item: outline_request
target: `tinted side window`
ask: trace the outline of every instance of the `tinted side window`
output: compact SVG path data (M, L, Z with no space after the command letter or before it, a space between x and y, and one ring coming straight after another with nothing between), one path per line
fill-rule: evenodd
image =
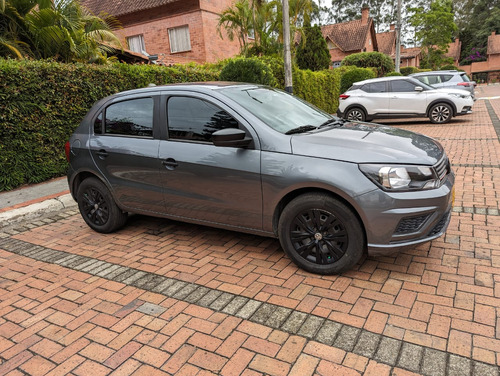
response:
M442 82L446 82L450 81L453 76L454 75L441 75L441 78Z
M238 123L233 117L223 110L209 102L200 99L189 97L170 97L167 103L168 124L169 138L185 140L210 142L212 134L216 131L227 128L238 128Z
M441 76L439 75L429 75L428 78L428 84L432 85L441 83Z
M415 90L415 85L412 83L408 81L402 80L396 80L391 82L392 93L393 92L414 92Z
M140 98L116 103L109 106L105 112L105 134L112 134L132 136L141 136L152 137L153 131L153 115L154 103L153 98Z
M102 111L97 117L94 122L94 133L97 134L102 134Z
M386 92L386 82L374 82L376 83L365 84L364 87L364 91L371 93L381 93Z

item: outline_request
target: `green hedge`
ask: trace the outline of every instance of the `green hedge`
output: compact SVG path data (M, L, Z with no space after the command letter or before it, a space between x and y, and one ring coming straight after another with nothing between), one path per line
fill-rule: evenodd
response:
M403 74L399 72L397 72L393 71L395 72L390 72L385 75L385 77L398 76L403 76Z
M414 73L418 73L419 71L420 70L416 67L410 66L406 67L401 67L400 70L401 74L407 76Z
M101 66L77 64L65 64L43 61L21 61L0 59L0 191L8 190L26 183L37 183L65 173L67 166L64 151L64 144L95 101L117 92L146 86L150 83L161 84L191 81L218 80L218 73L209 66L199 67L194 65L167 67L130 65L120 64L109 66Z
M342 74L341 79L340 89L340 93L345 93L353 84L353 83L377 77L372 69L368 68L355 68L351 70Z
M276 82L271 69L266 63L255 57L251 58L237 58L228 60L226 65L222 69L220 76L220 80L225 81L248 82L267 85L274 86Z

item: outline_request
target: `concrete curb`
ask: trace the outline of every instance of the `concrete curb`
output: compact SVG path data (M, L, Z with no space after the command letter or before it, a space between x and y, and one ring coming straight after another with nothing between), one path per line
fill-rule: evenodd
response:
M66 194L61 196L26 206L10 210L0 213L0 227L3 227L23 221L41 217L60 210L77 206L77 204L72 197L71 194Z

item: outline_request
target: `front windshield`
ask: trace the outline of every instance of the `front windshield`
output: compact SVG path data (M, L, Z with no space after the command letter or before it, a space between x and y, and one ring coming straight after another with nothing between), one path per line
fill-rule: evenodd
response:
M334 117L308 103L283 91L276 89L264 87L250 86L235 86L221 89L224 94L232 99L249 111L269 126L279 132L285 133L295 128L308 125L318 127Z

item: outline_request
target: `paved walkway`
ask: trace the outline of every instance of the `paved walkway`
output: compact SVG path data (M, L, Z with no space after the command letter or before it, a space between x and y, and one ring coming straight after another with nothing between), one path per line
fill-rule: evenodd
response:
M456 198L451 224L446 236L393 257L364 259L355 269L340 276L316 276L297 269L283 253L276 240L149 217L132 216L124 230L108 235L97 234L88 228L74 208L65 209L48 216L18 225L0 228L0 375L131 375L261 375L451 375L499 375L500 353L500 135L498 131L500 99L477 100L473 115L458 118L449 124L437 126L422 120L389 123L435 137L445 146L457 175ZM478 97L493 97L500 93L500 86L479 88Z

